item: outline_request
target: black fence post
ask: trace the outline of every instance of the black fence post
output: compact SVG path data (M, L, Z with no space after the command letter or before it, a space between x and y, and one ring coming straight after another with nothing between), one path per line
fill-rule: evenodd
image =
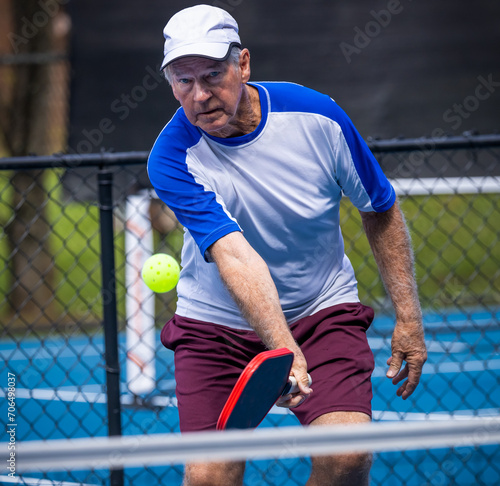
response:
M98 174L100 221L102 281L103 314L104 324L105 351L107 394L108 426L108 436L122 436L120 389L120 371L118 345L118 331L115 274L114 245L113 216L112 181L113 181L112 172L101 167ZM124 486L124 469L114 469L110 474L111 486Z

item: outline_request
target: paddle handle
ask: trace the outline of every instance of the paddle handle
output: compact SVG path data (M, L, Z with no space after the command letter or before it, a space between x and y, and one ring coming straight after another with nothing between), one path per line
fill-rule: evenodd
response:
M300 390L299 389L296 378L292 375L291 375L288 380L288 384L283 393L284 394L291 394L296 393ZM308 373L308 385L310 386L312 383L312 379L310 375Z

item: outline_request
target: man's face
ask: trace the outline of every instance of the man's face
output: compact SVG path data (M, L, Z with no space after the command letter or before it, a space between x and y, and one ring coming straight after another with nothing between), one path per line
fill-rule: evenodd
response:
M198 57L188 57L179 59L173 62L170 69L173 94L182 106L189 121L194 125L215 136L220 136L222 130L231 122L235 121L244 83L249 80L246 74L245 56L241 55L240 60L240 67L236 66L227 61L221 62Z

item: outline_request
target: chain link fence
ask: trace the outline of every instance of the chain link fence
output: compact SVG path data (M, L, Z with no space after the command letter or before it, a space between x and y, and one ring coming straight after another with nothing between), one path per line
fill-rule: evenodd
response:
M172 353L161 346L158 332L175 310L176 292L154 295L141 284L140 269L147 255L163 251L179 259L184 230L150 188L137 191L136 170L145 166L146 152L0 159L0 261L0 341L2 386L0 393L6 396L7 374L15 376L17 441L157 433L178 431ZM395 387L384 377L394 317L361 226L359 215L347 201L342 203L341 218L347 253L357 273L361 300L375 308L377 317L368 334L377 363L373 378L375 420L417 420L498 414L500 403L500 317L500 136L469 136L431 140L371 140L370 146L396 188L412 234L429 354L419 390L406 403L395 396ZM447 450L376 454L371 478L374 485L480 484L491 485L500 483L500 445L477 449L461 448ZM87 484L181 485L182 466L106 471L67 471L47 478ZM308 458L248 462L245 485L278 485L305 484L310 465ZM292 414L271 412L264 425L272 426L296 424ZM67 189L66 178L78 179L78 187L92 197L82 198Z

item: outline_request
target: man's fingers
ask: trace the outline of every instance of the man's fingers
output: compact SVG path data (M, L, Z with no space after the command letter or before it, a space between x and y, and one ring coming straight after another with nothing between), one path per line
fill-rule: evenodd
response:
M403 380L408 377L409 372L408 363L404 368L404 369L399 372L392 380L392 383L395 385L399 383Z
M312 383L311 375L307 374L306 375L301 377L301 378L297 383L298 388L298 392L299 392L306 395L311 393L313 389L309 388Z
M419 383L414 383L407 380L397 391L397 396L402 397L403 400L406 400L415 390L418 384Z
M420 382L420 378L422 373L423 361L420 364L420 362L416 365L409 367L408 378L405 389L401 396L404 399L408 398L415 390Z
M387 377L391 379L394 385L400 384L396 394L405 400L412 395L419 383L422 372L422 368L427 358L427 354L425 344L422 327L419 325L412 327L401 327L396 325L391 344L392 352L392 356L386 361L389 368L387 372Z
M402 397L404 401L413 394L419 383L421 374L422 366L417 366L408 362L404 368L392 381L394 385L402 381L403 379L408 378L397 390L397 396Z
M288 348L294 353L294 357L293 362L291 369L290 374L296 377L298 381L307 380L307 363L305 358L302 352L298 346L292 349L289 345Z
M276 406L284 408L293 408L299 405L304 401L306 400L307 396L308 395L305 396L301 394L290 394L282 396L276 403Z
M306 396L312 392L310 385L312 381L310 376L307 372L307 366L305 362L302 366L296 366L295 360L290 373L290 377L294 380L294 384L296 385L295 390L291 393L301 393Z
M405 357L399 353L394 353L388 361L388 363L390 366L388 371L387 372L386 376L389 378L394 378L399 372L403 363L403 358Z
M279 398L275 405L286 408L293 408L299 405L312 393L312 389L310 387L312 380L309 374L306 374L305 383L297 380L295 376L293 375L290 376L290 382L292 383L292 387L287 394Z
M287 394L289 395L284 395L280 397L277 401L275 405L279 407L285 408L289 408L291 397L291 395Z

